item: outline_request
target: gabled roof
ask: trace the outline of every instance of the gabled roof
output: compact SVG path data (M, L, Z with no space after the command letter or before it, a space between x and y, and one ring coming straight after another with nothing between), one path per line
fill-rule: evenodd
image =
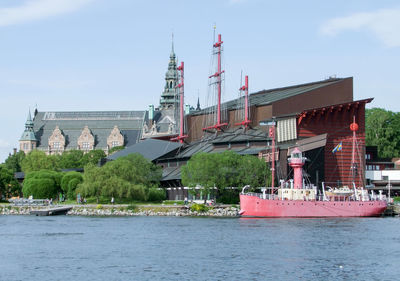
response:
M125 148L125 149L118 151L107 157L107 160L113 160L135 153L139 153L147 159L151 161L155 160L177 149L183 145L177 142L172 142L154 139L146 139L131 146Z
M78 145L77 141L82 132L83 128L87 125L95 139L95 148L103 148L107 147L107 139L115 125L124 136L125 147L131 145L139 141L143 124L146 117L146 111L83 111L81 112L38 112L34 118L34 129L35 135L38 140L38 148L47 149L48 145L48 140L56 126L60 126L59 127L66 140L66 149L76 149Z

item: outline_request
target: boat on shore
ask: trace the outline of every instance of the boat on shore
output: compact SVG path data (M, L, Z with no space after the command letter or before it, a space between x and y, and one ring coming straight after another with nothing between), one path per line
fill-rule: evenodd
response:
M245 186L240 195L240 210L239 214L243 217L302 217L306 218L319 217L369 217L382 215L387 207L387 201L381 190L379 194L369 193L362 187L357 188L353 180L352 188L333 188L329 190L325 190L324 182L322 185L322 191L318 190L317 186L310 184L306 184L303 180L303 166L306 159L298 148L294 148L288 161L294 172L293 179L286 182L282 181L279 188L263 188L261 193L245 192L249 186ZM353 155L354 153L355 133L358 127L354 121L350 127L353 131ZM352 156L352 167L355 167L354 162L354 155Z

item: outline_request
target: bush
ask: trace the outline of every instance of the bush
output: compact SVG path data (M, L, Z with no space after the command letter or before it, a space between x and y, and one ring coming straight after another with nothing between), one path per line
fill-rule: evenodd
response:
M55 185L53 180L49 179L32 179L25 182L22 190L25 198L26 197L33 196L33 198L42 198L40 199L49 198L55 198L57 195L57 189Z
M209 207L205 206L207 205L201 204L195 204L197 203L193 204L190 208L190 209L193 213L194 211L201 212L205 212L209 210Z
M66 194L68 199L70 200L74 200L75 198L75 191L78 184L83 182L83 177L81 173L72 171L73 172L68 172L64 174L61 180L61 188L64 194Z
M78 184L79 184L83 181L77 178L74 178L69 182L68 187L67 198L70 200L74 200L76 195L76 191Z
M103 207L101 204L98 204L96 207L96 209L100 210L104 208Z
M146 189L144 186L140 185L131 185L128 187L127 196L127 197L133 200L140 201L146 201Z
M221 190L217 200L218 203L227 204L238 204L239 202L239 189L225 189Z
M154 202L159 202L163 201L166 197L166 194L164 189L154 188L150 188L148 191L148 196L147 201Z
M62 174L54 171L43 170L41 171L31 172L27 174L24 181L22 190L24 197L28 197L31 195L35 198L56 198L59 191L61 190L60 185Z

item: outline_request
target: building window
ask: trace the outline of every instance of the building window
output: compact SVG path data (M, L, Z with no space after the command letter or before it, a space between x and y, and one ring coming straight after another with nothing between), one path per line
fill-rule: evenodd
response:
M26 143L23 144L23 149L26 150L28 150L28 144Z
M366 160L370 160L371 159L371 155L369 154L365 154L365 158Z
M53 142L53 149L55 150L59 150L60 148L60 142Z
M90 143L88 142L83 142L82 145L82 149L85 150L90 150Z
M115 147L120 146L119 141L112 141L112 146L111 144L112 148Z

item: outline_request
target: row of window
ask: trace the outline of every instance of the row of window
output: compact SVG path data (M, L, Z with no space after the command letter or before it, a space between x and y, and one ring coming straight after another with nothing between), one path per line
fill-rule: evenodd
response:
M60 150L62 148L60 142L53 142L53 144L51 148L53 150ZM82 145L81 149L84 150L90 150L91 148L91 144L88 142L83 142ZM120 145L119 141L112 141L111 147L113 148L114 147L120 146ZM26 150L28 149L28 145L26 142L24 145L24 149ZM33 143L32 145L32 150L33 148Z

